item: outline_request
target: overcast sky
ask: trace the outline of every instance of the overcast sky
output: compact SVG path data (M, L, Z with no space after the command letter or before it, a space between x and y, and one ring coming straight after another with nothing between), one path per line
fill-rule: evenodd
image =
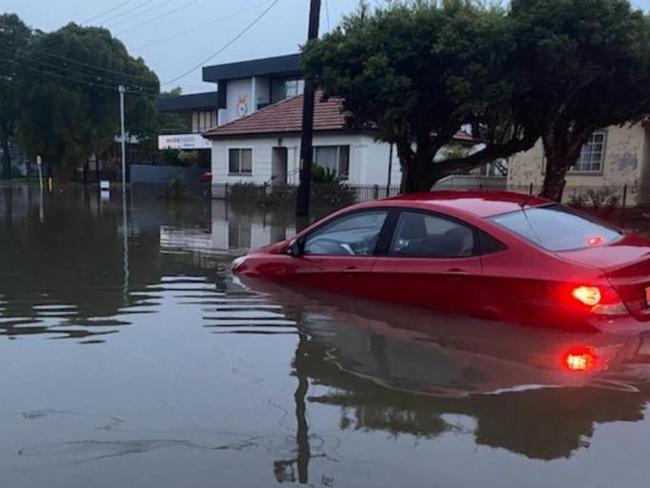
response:
M141 56L160 78L163 90L180 85L185 93L211 90L215 86L201 82L201 70L197 69L172 84L164 84L199 64L222 48L273 4L273 0L0 0L0 11L17 13L29 26L46 31L55 30L71 21L107 27L117 37L123 41L132 55ZM306 39L309 0L277 0L276 4L245 34L206 64L216 64L298 52L298 45ZM340 22L341 16L357 8L360 0L322 0L321 33ZM635 6L650 10L650 0L633 0ZM383 1L372 0L371 4Z

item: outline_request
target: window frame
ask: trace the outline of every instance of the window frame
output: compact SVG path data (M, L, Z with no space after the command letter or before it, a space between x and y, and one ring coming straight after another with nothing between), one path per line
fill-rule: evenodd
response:
M600 129L593 132L590 136L590 138L598 134L603 134L603 139L601 157L600 166L599 170L576 170L569 168L566 174L568 176L602 176L604 173L604 169L606 161L608 138L608 133L607 129ZM546 169L548 162L546 157L543 153L542 158L542 175L546 175ZM581 158L584 144L581 150Z
M253 177L253 148L244 146L234 146L232 147L228 147L227 150L228 157L227 162L228 172L228 176L234 176ZM241 152L249 149L251 156L251 168L250 172L241 172ZM231 151L237 150L239 154L238 164L239 172L232 172L230 165L231 161L230 159Z
M480 258L483 256L496 254L508 250L508 246L492 234L462 219L440 212L425 209L409 207L399 207L395 215L385 251L385 254L381 255L393 259L407 259L448 260L471 259ZM402 213L419 213L430 216L453 222L469 229L473 232L474 245L472 254L469 256L400 256L391 253L392 244L396 236L398 222ZM498 250L486 253L482 252L480 244L481 234L485 235L498 245Z
M336 178L341 181L348 181L350 176L351 156L351 149L352 149L350 144L321 144L319 145L314 145L313 148L313 157L312 155L313 164L318 165L316 157L316 153L319 148L336 148ZM347 148L347 173L343 174L341 172L341 154L343 148Z
M375 258L383 254L378 253L383 249L387 249L390 245L390 241L396 220L397 210L392 207L371 207L369 208L356 209L335 216L322 222L315 227L311 229L304 235L300 236L297 242L301 256L310 257L316 257L353 258ZM373 252L367 255L353 255L309 254L305 254L305 246L309 238L324 228L340 220L351 217L357 214L366 213L376 213L374 212L386 211L386 217L378 235L377 243ZM388 239L388 245L385 244Z

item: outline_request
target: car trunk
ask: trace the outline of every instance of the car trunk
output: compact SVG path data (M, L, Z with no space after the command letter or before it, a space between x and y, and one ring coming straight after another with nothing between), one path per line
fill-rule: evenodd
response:
M645 291L650 287L650 241L633 235L627 235L613 245L597 247L592 247L574 251L569 251L558 253L561 257L583 265L597 268L603 271L611 284L632 314L639 320L650 320L650 308Z

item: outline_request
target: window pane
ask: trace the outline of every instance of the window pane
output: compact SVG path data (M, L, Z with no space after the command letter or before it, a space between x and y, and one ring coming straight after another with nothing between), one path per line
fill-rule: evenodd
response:
M606 138L605 133L601 132L592 135L588 142L583 147L579 158L575 165L571 167L571 171L578 172L597 172L601 171L604 154L605 138Z
M240 156L240 163L241 173L250 174L252 173L252 149L241 149Z
M550 251L564 251L585 248L591 245L606 245L619 239L621 234L618 230L596 220L588 219L563 206L553 205L545 207L517 211L491 218L494 222Z
M419 212L402 212L398 221L396 230L391 247L391 254L398 256L413 257L430 257L443 258L468 257L474 255L474 233L472 229L456 222L432 215Z
M307 238L304 248L305 255L360 255L364 256L373 254L382 228L386 219L387 211L381 210L357 213L339 218L316 231Z
M344 179L348 179L349 173L349 154L350 150L349 146L340 146L339 154L338 169L338 174L340 178Z
M234 174L239 173L239 150L237 149L230 149L229 152L229 172Z
M337 169L338 146L320 146L314 148L314 163L319 166L323 168L328 169L336 173Z

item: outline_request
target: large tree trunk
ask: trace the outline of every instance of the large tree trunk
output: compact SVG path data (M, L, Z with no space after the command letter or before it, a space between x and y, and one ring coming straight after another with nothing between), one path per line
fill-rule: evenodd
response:
M436 180L434 176L434 165L433 158L428 155L432 152L420 149L413 151L410 142L406 143L398 143L396 144L402 172L402 178L400 190L402 194L426 191L430 191Z
M4 132L0 132L1 144L3 152L2 163L2 173L3 177L7 179L11 179L11 156L9 150L9 139L8 135Z
M543 142L546 164L543 187L540 196L560 202L562 199L566 181L565 180L567 171L576 163L580 155L581 149L584 144L588 139L589 135L585 136L572 138L567 135L560 137L547 136L543 137Z

